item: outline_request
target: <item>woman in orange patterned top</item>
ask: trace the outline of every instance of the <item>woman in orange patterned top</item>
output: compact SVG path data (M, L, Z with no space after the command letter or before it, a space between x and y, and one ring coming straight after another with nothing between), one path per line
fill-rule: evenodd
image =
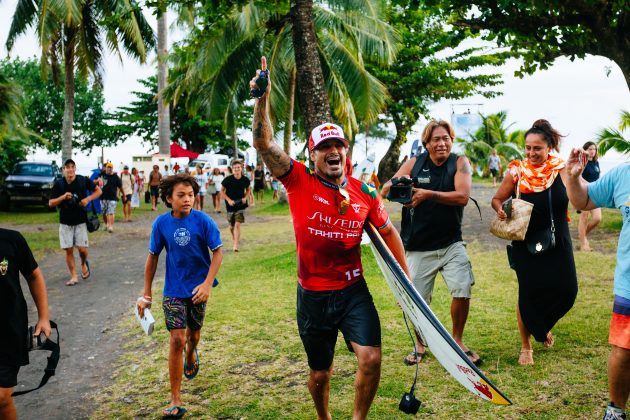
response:
M561 135L545 120L537 120L525 135L525 159L512 161L508 166L509 171L492 200L492 206L501 220L508 217L502 204L514 194L517 184L523 200L533 203L534 207L524 241L514 241L508 251L511 266L516 271L519 287L518 302L516 312L521 341L521 349L518 361L521 365L533 365L533 350L530 340L531 335L546 348L552 347L555 339L550 330L573 306L577 293L577 280L571 238L569 232L567 213L568 199L565 187L566 175L565 162L550 153L559 150Z

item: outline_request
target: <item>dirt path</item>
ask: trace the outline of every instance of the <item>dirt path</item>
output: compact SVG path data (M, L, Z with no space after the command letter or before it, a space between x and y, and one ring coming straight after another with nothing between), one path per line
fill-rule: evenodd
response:
M91 278L74 287L65 286L68 275L63 254L57 252L49 254L39 262L48 283L51 316L60 326L62 338L62 355L56 375L43 390L17 398L18 413L22 419L40 418L55 419L82 419L89 418L93 405L91 396L111 383L111 377L116 360L123 354L122 338L113 328L121 318L128 316L143 284L143 274L151 223L158 214L145 213L133 223L116 223L114 234L101 236L90 248ZM480 219L476 207L470 202L464 213L464 239L470 243L478 242L489 249L501 249L506 243L494 237L488 232L488 225L494 214L488 205L495 190L490 186L474 185L472 196L478 200L484 220ZM45 364L46 352L35 352L30 365L21 369L18 390L30 388L39 383ZM249 214L246 223L262 223L268 218ZM222 230L228 225L221 213L215 219ZM31 310L28 318L32 321L37 318L32 310L32 301L27 291L27 301ZM399 205L388 202L387 207L392 214L400 211ZM38 229L32 226L5 226L16 230ZM156 278L163 277L164 263L160 261ZM228 238L223 237L228 255L231 242ZM45 225L46 230L58 227Z

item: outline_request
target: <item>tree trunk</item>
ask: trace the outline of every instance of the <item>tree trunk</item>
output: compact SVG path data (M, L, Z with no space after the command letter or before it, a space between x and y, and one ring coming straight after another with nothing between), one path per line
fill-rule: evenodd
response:
M74 58L75 60L74 51L75 45L74 40L69 40L65 46L64 55L65 83L64 81L64 110L62 126L62 164L68 159L72 158L73 140L73 126L75 102Z
M292 32L297 76L297 84L299 104L303 115L305 128L307 135L318 125L331 120L330 108L318 51L318 43L312 17L313 0L291 0L290 13L293 28Z
M291 72L290 76L289 85L289 104L288 115L285 122L284 133L284 151L290 155L291 146L292 132L294 117L295 96L296 84L296 71L295 66Z
M383 183L391 179L399 168L400 148L407 140L406 134L407 132L406 126L401 121L394 117L394 121L396 128L396 137L391 143L385 155L379 164L378 171L378 177L380 182Z
M233 143L234 152L234 159L238 159L239 158L238 151L238 139L237 134L236 123L234 120L231 131Z
M163 93L166 86L168 73L167 60L168 56L167 35L167 13L165 4L162 0L158 7L158 24L157 28L158 36L158 96L157 100L158 104L158 122L159 144L159 154L170 155L170 123L169 104L163 98Z

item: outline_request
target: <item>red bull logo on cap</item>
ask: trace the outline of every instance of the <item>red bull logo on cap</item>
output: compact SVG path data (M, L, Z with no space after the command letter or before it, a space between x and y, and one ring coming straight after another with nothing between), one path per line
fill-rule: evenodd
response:
M319 144L323 141L332 138L336 138L342 140L346 146L350 143L345 139L343 131L338 125L330 123L325 123L321 125L314 128L311 133L309 140L309 149L312 150Z

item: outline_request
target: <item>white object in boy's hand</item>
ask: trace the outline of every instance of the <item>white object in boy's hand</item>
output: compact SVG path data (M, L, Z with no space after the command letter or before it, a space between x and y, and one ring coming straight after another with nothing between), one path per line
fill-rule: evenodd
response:
M151 335L153 331L154 327L155 321L154 317L153 317L149 308L145 308L143 316L141 318L140 316L137 305L134 305L134 312L144 331L147 335Z

